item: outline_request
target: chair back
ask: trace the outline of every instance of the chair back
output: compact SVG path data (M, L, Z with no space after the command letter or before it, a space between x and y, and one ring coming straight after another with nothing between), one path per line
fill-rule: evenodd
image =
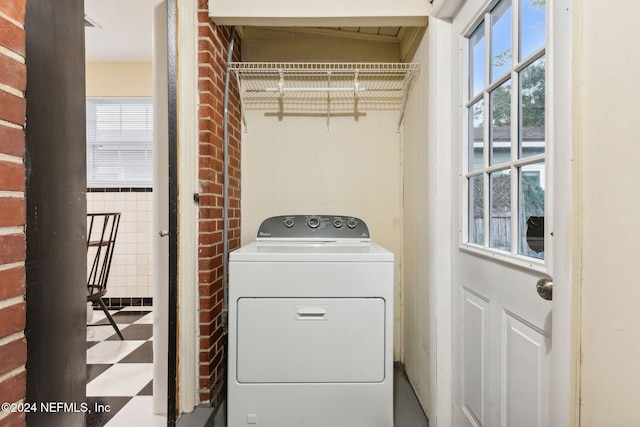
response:
M87 283L87 297L88 301L93 301L102 297L106 293L110 269L113 256L120 219L120 213L89 213L87 216L87 256L89 273Z

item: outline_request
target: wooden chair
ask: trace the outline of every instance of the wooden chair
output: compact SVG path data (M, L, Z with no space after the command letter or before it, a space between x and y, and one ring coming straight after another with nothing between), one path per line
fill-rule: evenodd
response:
M120 213L91 213L86 215L88 220L87 246L88 260L91 260L91 264L87 284L87 302L97 302L100 306L121 340L124 340L123 336L108 310L102 298L106 294L110 269L113 256L120 219Z

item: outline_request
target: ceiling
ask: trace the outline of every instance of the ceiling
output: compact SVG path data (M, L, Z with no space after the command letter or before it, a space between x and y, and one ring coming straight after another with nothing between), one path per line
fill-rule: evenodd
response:
M85 56L87 62L151 62L152 52L153 10L155 6L164 0L85 0ZM92 22L96 27L87 26L87 21Z
M85 56L87 62L152 62L152 37L154 8L165 0L85 0ZM401 36L401 29L397 27L331 27L333 28L315 29L333 35L339 33L352 37L367 37L381 41L398 40ZM242 28L239 28L241 36L243 33Z

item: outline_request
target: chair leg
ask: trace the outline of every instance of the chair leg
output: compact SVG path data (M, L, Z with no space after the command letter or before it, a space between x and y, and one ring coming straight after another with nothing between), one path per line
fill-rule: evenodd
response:
M107 317L113 327L120 338L121 340L125 340L119 329L117 325L110 314L106 306L101 298L99 298L98 301L100 305Z

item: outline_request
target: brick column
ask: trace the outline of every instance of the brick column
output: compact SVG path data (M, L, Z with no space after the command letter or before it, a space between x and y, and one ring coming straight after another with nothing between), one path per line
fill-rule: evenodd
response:
M25 368L27 347L24 333L26 309L25 300L25 228L26 218L24 154L25 144L24 132L26 108L24 93L26 87L25 38L24 24L26 0L16 0L9 2L0 2L0 403L23 401L26 395L26 372ZM0 411L0 426L25 426L24 413Z
M201 188L199 207L199 296L200 342L199 367L199 401L216 405L224 393L224 382L226 366L226 336L222 330L223 284L223 186L224 181L223 148L223 101L227 54L230 37L230 28L215 26L208 18L208 0L199 0L199 23L198 47L199 53L199 181ZM229 171L229 250L239 248L240 242L240 110L236 80L231 78L229 109L229 148L230 160ZM233 58L237 61L239 57L239 40L236 39Z

